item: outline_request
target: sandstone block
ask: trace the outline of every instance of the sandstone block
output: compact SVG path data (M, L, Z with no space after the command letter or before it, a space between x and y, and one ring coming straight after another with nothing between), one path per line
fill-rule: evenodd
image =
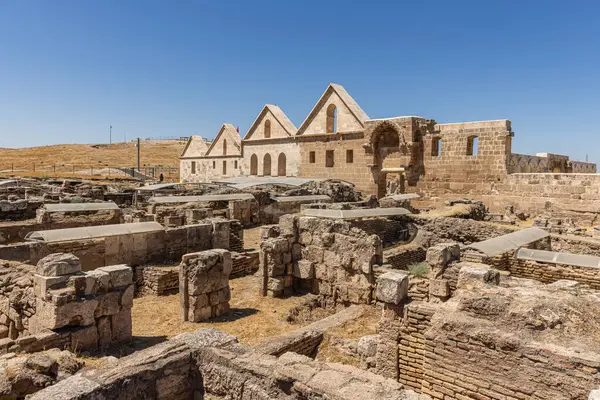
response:
M380 339L380 335L367 335L369 336L364 336L359 339L357 347L357 351L359 355L363 358L367 358L376 356L377 350L377 345Z
M469 262L462 262L457 265L460 268L458 277L457 288L466 288L466 289L483 286L487 284L496 285L499 283L500 275L498 271L485 264Z
M440 243L435 245L428 248L426 255L426 262L433 268L442 268L448 265L451 261L460 259L460 246L456 243Z
M122 308L132 308L133 304L134 292L134 285L129 285L123 292L121 296L121 300L120 303Z
M41 259L37 264L36 272L40 275L45 276L62 276L77 273L81 271L81 264L79 258L72 254L66 253L54 253L56 254L51 254Z
M115 265L103 267L96 269L108 273L110 277L110 283L113 288L123 287L132 284L133 280L133 272L130 266L124 265Z
M302 279L314 279L315 275L314 263L307 260L299 260L293 264L293 276Z
M95 294L99 292L104 292L110 290L111 286L110 281L110 274L107 272L100 269L96 269L86 273L86 287L85 291L86 295Z
M377 285L376 294L377 300L387 303L398 304L408 295L408 272L402 271L390 271L380 276L377 280Z
M588 400L600 400L600 390L593 390L589 393Z
M33 276L34 286L34 291L35 295L42 298L46 297L48 290L54 289L61 286L65 285L69 278L69 276L44 276L36 274Z
M61 328L67 326L87 326L95 323L94 316L94 312L98 305L98 301L95 299L80 301L68 302L62 305L51 303L38 298L37 300L36 313L35 317L39 325L44 328L53 329Z
M113 315L119 312L121 307L120 308L121 293L118 291L113 291L97 296L95 300L98 300L98 306L94 313L94 317L98 318L102 316Z

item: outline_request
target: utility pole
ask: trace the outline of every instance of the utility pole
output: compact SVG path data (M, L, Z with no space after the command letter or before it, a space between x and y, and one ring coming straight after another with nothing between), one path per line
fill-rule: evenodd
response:
M109 134L109 143L112 144L112 125L110 125Z
M141 141L139 137L137 139L137 165L138 173L140 170L140 157L141 145Z

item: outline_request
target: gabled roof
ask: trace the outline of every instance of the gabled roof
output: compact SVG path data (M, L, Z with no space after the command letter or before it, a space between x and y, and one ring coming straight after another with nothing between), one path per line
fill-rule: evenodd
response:
M180 157L184 157L190 146L193 142L197 143L201 145L199 146L204 152L202 155L206 154L208 147L206 143L202 137L197 135L192 135L188 140L184 149Z
M222 135L225 135L232 140L236 148L241 151L241 138L235 127L232 124L224 123L212 143L205 155L208 156L211 152Z
M317 113L324 104L331 92L335 92L340 98L363 127L364 127L364 122L369 119L368 115L362 110L358 104L342 86L331 82L311 111L298 130L297 134L301 135Z
M297 129L284 112L277 105L266 104L258 115L257 117L246 134L243 140L249 139L252 135L258 126L260 122L266 113L270 111L277 121L284 129L288 136L292 136L297 133Z

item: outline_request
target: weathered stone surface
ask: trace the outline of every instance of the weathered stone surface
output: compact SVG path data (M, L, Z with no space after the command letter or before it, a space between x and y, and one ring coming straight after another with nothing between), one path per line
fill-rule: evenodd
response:
M35 318L38 326L50 329L55 329L67 326L86 326L95 324L94 313L98 305L98 300L94 299L80 301L68 302L62 305L37 299L36 313Z
M42 276L62 276L77 273L81 271L81 263L78 257L74 256L73 254L63 253L54 253L42 258L37 264L36 273Z
M390 271L380 276L377 280L376 296L378 301L381 301L386 303L399 304L408 295L408 272L402 271Z
M126 286L130 285L133 281L133 272L130 266L124 265L114 265L98 268L98 270L108 273L110 277L110 283L113 288L117 288Z
M360 338L358 342L357 351L360 356L364 358L374 357L377 352L377 345L380 340L380 335L368 335Z
M458 279L457 288L466 288L466 289L480 286L488 284L497 285L500 277L499 272L487 265L469 262L462 262L457 265L460 269Z
M427 249L426 258L426 262L433 268L443 268L448 265L451 261L460 259L460 246L456 243L439 243L432 246Z
M314 263L307 260L299 260L293 264L293 273L294 277L302 279L313 279L315 276Z
M444 279L429 279L429 295L442 298L448 297L450 294L450 289L448 280Z

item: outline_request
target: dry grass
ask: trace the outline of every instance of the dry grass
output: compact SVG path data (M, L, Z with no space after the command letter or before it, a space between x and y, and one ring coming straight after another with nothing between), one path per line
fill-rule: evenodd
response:
M137 163L137 152L136 143L132 142L120 143L94 145L82 144L67 144L14 149L0 149L0 171L16 171L11 175L32 175L35 166L35 174L55 176L67 175L72 176L76 174L83 175L80 171L84 170L99 169L109 166L114 167L134 167ZM185 146L185 141L169 140L163 141L142 141L141 150L141 166L162 166L179 167L179 158Z
M286 333L296 329L301 325L286 323L285 318L289 309L301 303L303 297L293 297L281 299L262 297L259 293L259 279L253 276L248 276L231 280L230 285L232 293L230 316L201 323L182 322L180 317L179 304L179 295L164 296L160 297L148 296L135 299L132 312L134 341L143 346L147 341L151 342L159 338L170 338L182 332L194 331L204 327L212 327L229 333L237 337L241 343L255 345L269 337Z

